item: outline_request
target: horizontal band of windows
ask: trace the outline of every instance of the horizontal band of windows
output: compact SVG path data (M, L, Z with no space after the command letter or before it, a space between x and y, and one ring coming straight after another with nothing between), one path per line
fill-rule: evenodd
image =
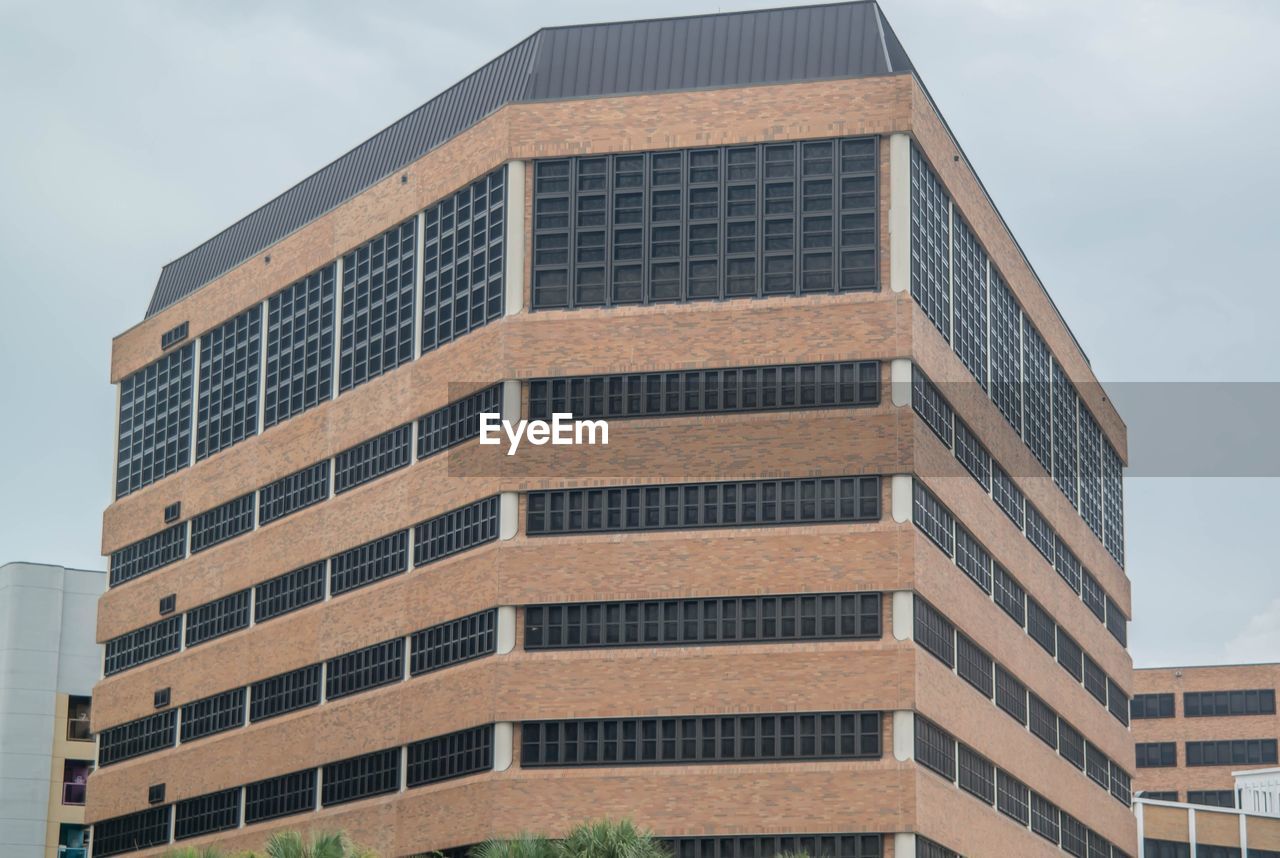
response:
M177 739L176 726L177 710L168 710L100 731L98 735L98 764L100 768L128 759L148 754L175 746Z
M931 604L917 595L914 600L914 639L923 648L936 657L1005 713L1024 726L1079 770L1084 772L1120 802L1128 806L1131 800L1131 775L1104 754L1028 689L1026 685L958 630L954 624Z
M521 723L521 767L615 766L619 765L788 761L834 759L869 759L881 757L881 712L834 712L535 721Z
M1111 856L1120 854L1113 845L1021 782L960 741L939 725L917 713L914 717L914 757L916 762L1017 823L1063 847L1068 852L1081 858L1088 856Z
M109 564L109 585L113 587L142 576L184 558L186 553L188 522L181 522L111 553Z
M319 780L322 807L334 806L395 791L401 787L401 758L405 755L409 762L404 786L412 788L492 770L494 724L486 724L351 758L263 780L94 823L94 855L116 855L170 843L170 821L176 841L239 827L242 807L245 825L317 810L316 793Z
M1249 689L1243 690L1196 692L1183 692L1184 717L1220 717L1262 715L1274 715L1276 711L1276 693L1274 689Z
M105 642L104 675L110 676L176 652L181 648L183 617L174 616L124 634Z
M787 365L532 379L529 383L530 418L549 419L554 413L570 413L576 418L620 418L853 406L874 406L880 402L880 363L876 361Z
M913 365L912 397L913 409L1009 518L1121 644L1127 646L1127 623L1117 604L1069 549L1002 466L995 460L964 422L956 415L935 384Z
M524 608L524 646L525 650L622 646L646 646L721 643L753 643L832 639L880 639L882 594L873 593L817 594L531 605Z
M879 834L836 833L806 834L786 834L711 836L687 836L658 838L668 849L672 858L769 858L776 855L805 855L811 858L880 858L883 854L883 837Z
M880 478L875 476L674 484L591 489L569 489L528 492L526 534L536 535L822 523L871 521L880 519Z
M1233 765L1276 765L1278 739L1263 738L1257 739L1191 741L1185 742L1186 763L1188 767Z
M913 480L913 523L956 563L962 572L1001 607L1006 615L1024 629L1079 683L1121 723L1128 725L1130 702L1122 689L1057 623L976 540L916 476Z

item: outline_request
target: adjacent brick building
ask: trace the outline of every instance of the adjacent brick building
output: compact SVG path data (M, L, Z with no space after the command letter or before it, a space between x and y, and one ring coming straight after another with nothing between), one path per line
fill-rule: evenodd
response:
M1280 726L1276 705L1277 690L1280 686L1280 663L1219 666L1171 667L1135 670L1132 731L1137 750L1134 788L1150 798L1201 805L1238 807L1233 772L1276 766Z
M527 830L557 834L588 818L630 816L691 858L765 855L787 847L840 857L1135 855L1130 793L1128 582L1123 566L1124 425L874 3L851 4L542 30L376 137L164 269L145 320L115 339L110 379L121 389L115 500L103 517L112 586L100 604L98 634L109 650L93 713L101 761L88 792L96 855L160 852L173 840L253 847L278 828L340 828L389 857L450 849ZM525 446L514 456L476 442L479 412L514 418L566 413L611 421L608 446Z

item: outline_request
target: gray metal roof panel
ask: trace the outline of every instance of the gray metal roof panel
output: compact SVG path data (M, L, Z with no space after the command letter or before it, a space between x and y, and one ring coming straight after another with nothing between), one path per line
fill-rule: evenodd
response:
M438 96L162 269L146 316L157 313L389 175L401 169L508 103L894 74L912 68L873 0L839 4L551 28L538 31Z

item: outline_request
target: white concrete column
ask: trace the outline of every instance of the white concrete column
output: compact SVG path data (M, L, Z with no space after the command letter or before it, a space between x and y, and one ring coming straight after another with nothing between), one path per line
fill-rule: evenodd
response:
M505 199L504 206L505 229L503 246L504 256L504 317L521 313L524 307L526 162L519 160L506 163Z
M899 710L892 713L893 753L896 760L906 762L914 759L914 712L910 710Z
M511 767L514 755L514 722L496 722L494 726L493 771L506 771Z
M514 379L507 379L502 382L503 386L501 396L501 415L503 419L514 421L519 420L521 416L521 406L522 390L521 381Z
M913 493L913 477L908 474L896 474L891 476L891 509L893 520L898 523L906 523L912 521Z
M1145 803L1141 801L1135 801L1133 808L1137 824L1137 843L1138 845L1137 858L1145 858L1144 839L1144 813Z
M913 365L910 359L899 358L891 360L890 369L890 388L892 405L896 407L909 407L912 403L912 393Z
M502 492L500 496L499 509L499 539L505 541L514 538L518 529L519 496L518 492Z
M902 641L910 641L914 639L914 591L906 591L896 591L892 593L891 609L892 613L891 619L892 633L895 640Z
M497 610L496 645L496 654L504 655L513 651L515 647L516 635L517 611L515 606L499 606Z
M893 855L897 858L916 858L916 835L913 833L895 833L893 836L894 840Z
M889 245L890 289L894 292L909 292L911 272L911 250L910 246L911 224L911 142L908 133L898 132L889 137Z
M1190 847L1190 858L1197 858L1197 843L1196 820L1196 811L1194 807L1188 807L1188 827Z

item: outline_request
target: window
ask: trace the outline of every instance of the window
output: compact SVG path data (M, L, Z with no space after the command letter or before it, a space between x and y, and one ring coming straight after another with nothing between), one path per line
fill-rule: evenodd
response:
M1056 844L1060 838L1060 812L1057 806L1035 792L1031 792L1031 827L1032 831Z
M967 224L957 211L952 212L952 299L952 339L954 351L984 390L988 387L987 369L988 315L987 274L988 260L985 252Z
M255 622L261 622L324 599L326 561L321 560L256 585L255 602Z
M440 515L414 526L414 566L421 566L440 560L452 555L497 540L499 528L499 496L492 496Z
M1102 704L1107 705L1107 684L1108 678L1096 661L1095 661L1086 654L1083 657L1083 683L1086 690Z
M988 493L991 489L991 456L973 433L963 421L957 418L954 425L955 433L955 457Z
M190 647L243 628L247 628L249 624L249 611L250 591L244 590L195 608L186 613L186 646Z
M1078 486L1078 471L1077 432L1079 401L1074 386L1058 362L1051 358L1052 377L1053 445L1053 480L1075 507L1079 507Z
M171 687L166 687L161 689L157 689L153 694L153 704L154 708L159 709L170 706L171 696Z
M1025 725L1027 721L1027 690L1025 686L1000 665L995 664L995 701L998 706L1020 723Z
M883 851L881 834L785 834L778 835L686 837L664 838L663 842L668 846L673 858L764 858L785 853L803 854L817 858L881 858Z
M407 786L416 787L490 770L493 763L493 724L463 730L417 742L408 744Z
M426 353L502 316L504 304L504 237L505 167L501 167L427 209L425 215L423 264L422 352Z
M851 477L678 484L592 489L572 489L528 492L527 534L532 535L568 533L722 527L876 520L880 517L880 477Z
M1185 742L1186 766L1200 766L1258 764L1274 765L1277 761L1277 739L1253 739L1244 740Z
M1058 718L1059 754L1073 764L1077 769L1084 770L1085 766L1085 743L1082 735L1063 719Z
M1131 802L1131 776L1121 768L1115 761L1111 761L1111 783L1110 788L1111 794L1125 806L1129 806Z
M996 806L998 810L1017 821L1023 826L1027 826L1030 821L1030 792L1027 786L1000 769L997 774Z
M128 759L148 754L174 746L176 738L176 710L167 710L99 732L98 767L104 767Z
M1085 741L1086 761L1085 771L1087 776L1104 789L1110 789L1110 760L1091 742Z
M266 368L264 387L264 428L272 426L329 399L332 395L334 363L335 305L334 265L327 265L268 299L267 317Z
M1017 433L1021 433L1022 421L1021 372L1021 332L1024 316L1013 295L992 266L990 270L988 297L990 325L990 354L991 376L989 389L992 400Z
M186 556L187 522L181 522L112 553L110 557L110 586L115 586L149 573L179 560Z
M962 858L956 852L932 841L917 835L916 840L916 858Z
M1028 323L1023 325L1023 439L1037 460L1049 471L1052 467L1052 441L1050 431L1052 421L1051 378L1051 357L1047 346L1034 326Z
M326 699L331 700L402 680L404 676L404 638L396 638L330 659L326 664Z
M876 361L809 364L535 379L529 381L530 418L549 419L555 413L570 413L576 418L618 418L874 405L879 403L880 364Z
M1025 519L1025 497L1009 475L1001 468L993 462L992 467L992 497L1003 512L1007 515L1020 531L1024 529Z
M993 659L961 632L956 632L956 667L958 675L984 694L988 699L992 698L994 692L993 669Z
M1131 718L1136 719L1171 718L1175 717L1174 708L1174 697L1172 693L1155 693L1153 694L1137 694L1133 696L1131 703Z
M354 446L337 454L334 459L334 494L340 494L410 464L412 424L404 424Z
M997 563L993 564L994 598L997 604L1021 627L1026 626L1026 593L1010 573Z
M588 603L525 606L525 649L541 649L641 645L678 645L725 642L743 643L845 638L880 638L881 595L877 593L811 595Z
M1183 696L1185 717L1209 717L1276 714L1275 693L1273 689L1244 690L1200 692L1186 692Z
M957 745L958 755L958 784L962 790L968 792L989 805L994 803L995 795L995 769L991 762L987 760L965 745L961 743Z
M1109 443L1103 441L1102 467L1104 514L1104 546L1123 568L1124 562L1123 475L1123 464L1119 456Z
M1085 604L1094 614L1100 622L1106 622L1106 596L1100 584L1094 576L1086 570L1082 569L1081 582L1081 595Z
M1080 487L1079 508L1080 514L1092 532L1101 540L1103 533L1101 444L1102 440L1101 429L1083 403L1079 408L1078 436L1079 440L1079 479Z
M778 761L881 757L881 714L877 712L828 712L820 713L798 713L524 722L521 726L521 766L528 767L623 765L647 763L700 763L742 761Z
M493 653L496 649L497 610L491 609L436 625L413 633L410 637L410 674L416 676Z
M238 688L186 704L182 707L181 728L181 742L187 742L245 725L245 688Z
M1107 677L1107 703L1108 709L1113 716L1124 725L1129 726L1129 714L1130 708L1129 699L1125 694L1123 690L1115 681Z
M261 526L328 498L329 494L330 462L326 460L303 469L264 486L258 491L258 519Z
M416 217L410 219L343 256L339 391L343 392L391 370L413 358L415 238Z
M955 553L954 535L956 524L953 516L924 486L919 479L913 479L913 518L915 525L951 558Z
M928 603L917 596L914 601L914 635L917 642L949 667L954 667L956 655L955 645L956 633L955 627L939 612Z
M93 826L93 855L97 858L125 853L168 843L170 835L170 815L173 808L165 806L96 822Z
M1127 622L1119 606L1108 596L1106 600L1106 627L1115 639L1127 648Z
M1165 841L1145 838L1143 844L1143 854L1148 858L1190 858L1190 849L1189 844L1182 842ZM1200 850L1206 850L1211 847L1203 846L1198 846L1198 856Z
M956 758L957 742L951 735L936 725L917 714L914 718L915 748L915 758L920 764L951 781L956 780Z
M941 182L935 175L917 147L912 146L911 155L911 294L946 340L951 340L950 273L950 245L951 202Z
M117 500L190 464L191 447L194 346L189 344L124 379L120 384L116 484Z
M1086 838L1087 828L1078 820L1063 811L1060 813L1061 831L1061 845L1064 851L1080 858L1084 858L1087 849Z
M1178 801L1178 791L1143 791L1138 794L1139 798L1167 801Z
M1059 575L1077 595L1081 592L1081 580L1083 572L1082 564L1068 548L1060 537L1052 535L1057 550L1052 554L1052 562Z
M200 374L198 390L196 459L201 460L256 433L258 429L258 406L261 338L261 308L259 304L200 337Z
M170 594L162 597L159 601L158 608L160 616L166 616L173 613L176 609L176 594Z
M943 397L936 386L913 363L912 370L912 401L913 409L948 448L952 448L955 419L953 410Z
M295 814L313 811L316 806L316 769L309 769L248 784L245 788L245 801L244 820L248 824Z
M165 506L163 513L164 523L169 524L175 522L181 517L181 502L175 502Z
M321 776L322 792L322 806L327 807L399 790L401 749L396 747L325 765Z
M1088 858L1112 858L1112 852L1110 843L1098 833L1091 830L1086 829L1087 835L1087 852Z
M322 667L318 663L253 683L250 687L250 721L255 722L319 704L320 700Z
M1136 766L1140 768L1173 767L1177 766L1176 751L1176 744L1172 742L1162 742L1158 743L1136 743Z
M335 596L382 579L403 573L408 569L408 531L399 531L331 557L330 592Z
M187 338L189 334L189 322L184 321L178 325L162 334L161 341L161 346L162 350L166 350Z
M1056 652L1057 627L1051 616L1032 598L1028 596L1026 600L1028 634L1052 657Z
M494 413L502 415L502 384L497 384L484 389L467 397L450 403L418 419L418 459L424 459L478 436L480 431L480 413Z
M1187 803L1197 805L1234 808L1236 804L1236 795L1234 790L1189 790L1187 794ZM1154 797L1149 795L1146 797Z
M1083 651L1077 643L1059 627L1057 631L1057 659L1060 665L1078 682L1083 681Z
M1058 715L1044 701L1033 693L1028 692L1028 724L1031 732L1056 751L1058 747Z
M533 310L842 291L877 287L877 140L871 137L698 149L540 160L534 166L533 237Z
M175 825L174 840L181 840L238 827L240 820L240 787L234 788L181 801L175 804Z
M252 530L254 526L254 493L250 492L233 500L193 517L191 521L191 537L190 552L194 554Z
M181 643L182 617L175 616L125 634L106 642L104 674L109 676L178 651Z
M66 728L66 740L71 741L89 742L95 740L90 728L92 704L91 698L86 696L69 695Z
M955 540L955 561L957 566L986 593L990 594L992 590L992 559L990 555L967 530L958 524L954 524Z

